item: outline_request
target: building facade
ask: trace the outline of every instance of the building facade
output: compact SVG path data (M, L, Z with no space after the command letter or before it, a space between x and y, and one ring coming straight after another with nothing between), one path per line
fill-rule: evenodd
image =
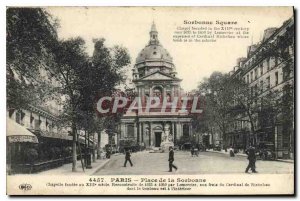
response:
M233 121L228 131L227 144L240 148L244 148L250 144L258 145L263 143L271 145L274 145L274 150L277 158L293 158L294 148L294 56L294 19L292 18L283 23L282 27L276 28L269 28L264 31L264 35L261 42L248 47L247 57L238 59L237 64L229 74L233 78L242 79L249 87L249 91L252 102L253 114L254 133L250 133L250 124L249 117L244 114L237 115Z
M70 128L61 122L60 117L63 111L63 105L66 98L62 95L61 95L54 99L50 98L42 101L32 102L20 108L13 108L7 107L6 115L7 119L7 128L18 128L18 130L14 129L7 129L7 166L8 173L28 173L41 171L62 165L62 164L71 162L72 144L73 136L70 135ZM49 71L41 65L39 72L42 80L47 81L48 87L59 87L60 83L49 75ZM83 150L87 143L91 148L95 149L95 139L91 137L88 144L83 131L78 129L78 141ZM25 79L11 68L9 77L18 81ZM30 136L34 137L35 141L30 141L28 140ZM30 85L32 83L28 82L22 84ZM33 98L38 95L36 94L32 93Z
M120 128L118 139L123 140L133 140L138 144L148 148L161 147L161 143L168 139L176 145L179 139L184 136L191 136L192 131L191 120L187 112L182 112L176 109L175 111L172 110L163 112L161 111L163 99L172 105L173 101L181 102L182 90L180 86L181 79L176 76L176 70L171 56L166 49L163 48L158 39L158 33L155 25L153 22L151 29L149 43L141 50L136 59L136 62L133 69L133 82L135 86L136 95L142 99L141 109L134 112L126 112L121 119ZM157 97L161 100L160 104L155 107L148 110L146 108L147 101L151 97Z

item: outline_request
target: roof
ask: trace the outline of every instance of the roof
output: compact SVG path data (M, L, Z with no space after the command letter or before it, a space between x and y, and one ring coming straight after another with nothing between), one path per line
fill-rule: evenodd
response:
M173 58L171 56L168 51L159 44L151 44L149 45L148 45L144 48L141 50L136 59L136 63L145 62L143 61L152 60L163 61L167 61L172 63L173 62Z

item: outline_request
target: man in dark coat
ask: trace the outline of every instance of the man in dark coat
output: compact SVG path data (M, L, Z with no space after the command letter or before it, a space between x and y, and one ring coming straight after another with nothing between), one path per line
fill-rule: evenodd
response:
M130 164L132 167L133 165L130 158L131 156L130 151L127 149L125 153L125 159L124 166L125 168L128 160Z
M169 160L168 158L169 164L169 172L172 172L172 168L175 168L177 171L178 168L173 164L174 160L174 154L173 147L169 147Z
M253 173L257 173L257 171L255 169L256 155L255 148L251 146L250 146L248 150L246 150L246 153L248 156L249 163L245 171L245 173L248 173L248 169L249 171L250 167Z

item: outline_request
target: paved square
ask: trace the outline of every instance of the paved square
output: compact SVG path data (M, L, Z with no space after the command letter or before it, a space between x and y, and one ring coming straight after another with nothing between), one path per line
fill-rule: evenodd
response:
M101 169L94 174L99 175L153 175L176 174L218 174L235 173L239 174L244 172L248 162L247 158L243 156L230 157L227 155L221 153L201 152L198 157L192 157L189 151L175 151L175 160L174 164L178 165L179 170L175 172L168 172L168 153L153 153L143 152L133 153L131 159L134 165L132 168L128 163L127 167L123 167L125 159L125 155L112 156L110 161ZM290 163L275 161L264 161L258 160L256 163L258 174L278 174L283 173L288 174L294 172L294 164Z

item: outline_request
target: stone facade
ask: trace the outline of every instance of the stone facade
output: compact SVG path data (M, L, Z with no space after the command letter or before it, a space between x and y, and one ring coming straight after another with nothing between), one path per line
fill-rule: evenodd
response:
M123 140L127 139L134 140L140 145L148 148L151 147L161 147L162 144L167 142L176 145L178 140L183 136L190 137L192 132L191 119L186 112L182 112L178 110L172 111L161 112L162 102L155 108L148 109L149 111L145 110L146 104L145 102L151 97L159 97L160 100L166 100L171 104L178 96L179 104L181 100L182 90L180 86L181 79L177 78L176 75L175 65L173 64L173 60L167 50L163 48L158 39L158 33L155 25L153 22L150 33L150 39L148 45L137 55L136 63L133 69L133 82L135 86L135 91L137 96L141 97L142 103L142 110L134 112L126 112L121 120L120 131L118 139Z
M285 87L292 86L292 95L294 88L294 40L292 36L294 33L294 19L290 18L289 20L285 21L281 27L277 28L269 28L265 30L263 39L260 43L252 45L248 47L247 58L242 58L238 59L237 64L234 68L234 70L229 73L231 77L243 79L245 83L249 86L254 105L260 110L254 115L254 126L255 132L253 135L249 135L250 131L250 124L247 115L239 115L229 128L228 133L227 144L239 147L245 147L251 144L256 144L263 143L274 144L274 148L277 158L293 158L294 142L294 118L290 119L290 122L283 122L282 118L283 114L279 113L277 116L268 118L268 121L262 120L261 116L265 115L263 110L261 109L265 98L272 92L277 92L277 100L278 102L282 101L283 96L286 92ZM289 55L288 60L278 57L265 55L264 52L270 45L279 43L280 42L287 44L285 51ZM293 41L285 41L290 38Z

